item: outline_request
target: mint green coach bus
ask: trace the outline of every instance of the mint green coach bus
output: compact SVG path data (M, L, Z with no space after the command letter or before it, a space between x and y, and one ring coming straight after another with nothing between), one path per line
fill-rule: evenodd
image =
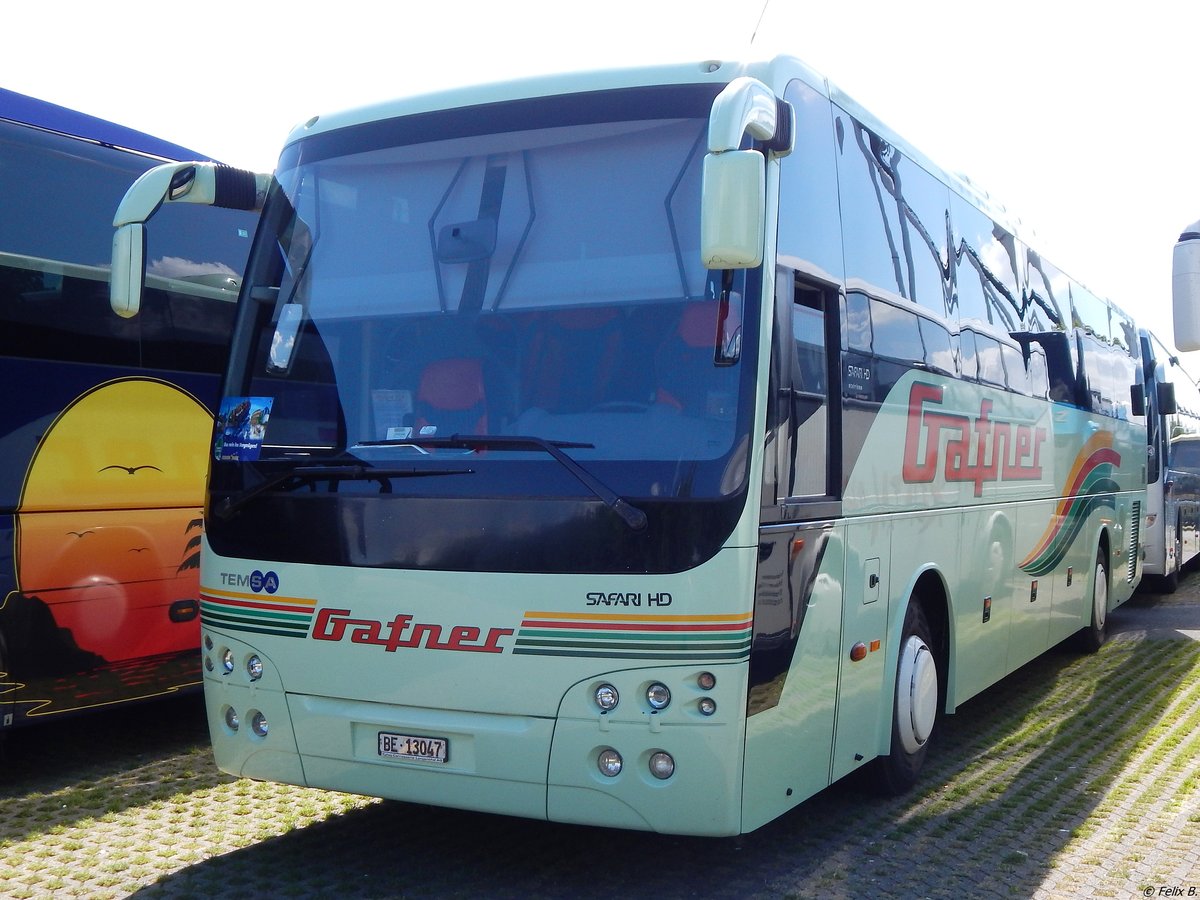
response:
M143 223L162 201L261 205L260 223L245 275L213 442L201 574L204 683L217 765L235 775L526 817L674 833L727 836L756 829L848 773L869 765L888 792L912 785L944 714L1064 639L1099 648L1109 612L1131 595L1141 576L1141 525L1147 478L1146 398L1134 320L1043 258L977 190L941 171L801 62L783 58L555 76L422 96L311 120L291 134L272 176L170 165L130 192L117 223L114 305L135 312Z

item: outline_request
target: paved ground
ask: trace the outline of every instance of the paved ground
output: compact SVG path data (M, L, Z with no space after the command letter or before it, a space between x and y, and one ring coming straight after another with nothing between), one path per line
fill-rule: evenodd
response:
M1111 617L1115 637L1094 657L1053 650L969 702L946 722L919 788L905 797L879 801L850 778L752 834L731 840L676 838L508 819L237 780L215 771L208 752L200 704L193 698L28 730L14 737L0 769L0 897L204 897L260 893L274 897L758 897L1200 897L1200 575L1192 574L1174 595L1141 594Z

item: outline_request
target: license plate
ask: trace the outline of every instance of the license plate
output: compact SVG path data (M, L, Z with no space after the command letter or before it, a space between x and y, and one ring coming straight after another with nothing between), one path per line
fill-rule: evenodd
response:
M385 732L378 732L378 754L383 758L422 760L440 762L446 762L448 755L448 739L424 737Z

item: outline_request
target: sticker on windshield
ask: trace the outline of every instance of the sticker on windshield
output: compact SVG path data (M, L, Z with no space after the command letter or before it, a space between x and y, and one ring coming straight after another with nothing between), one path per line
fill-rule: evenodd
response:
M258 460L274 398L262 397L228 397L223 399L217 421L214 455L217 460L251 461Z

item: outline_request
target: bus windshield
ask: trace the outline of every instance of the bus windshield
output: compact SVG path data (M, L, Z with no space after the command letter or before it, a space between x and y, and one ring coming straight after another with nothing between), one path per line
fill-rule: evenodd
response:
M242 318L215 453L218 463L273 465L341 459L375 465L445 466L447 457L470 455L474 479L405 478L396 492L557 496L587 494L577 473L537 441L550 442L623 497L720 498L744 487L746 454L736 452L748 433L754 371L743 343L745 281L706 271L698 261L700 176L712 90L669 88L587 95L548 105L504 104L349 128L291 147L282 160L249 270ZM466 445L446 439L487 435L535 439Z

